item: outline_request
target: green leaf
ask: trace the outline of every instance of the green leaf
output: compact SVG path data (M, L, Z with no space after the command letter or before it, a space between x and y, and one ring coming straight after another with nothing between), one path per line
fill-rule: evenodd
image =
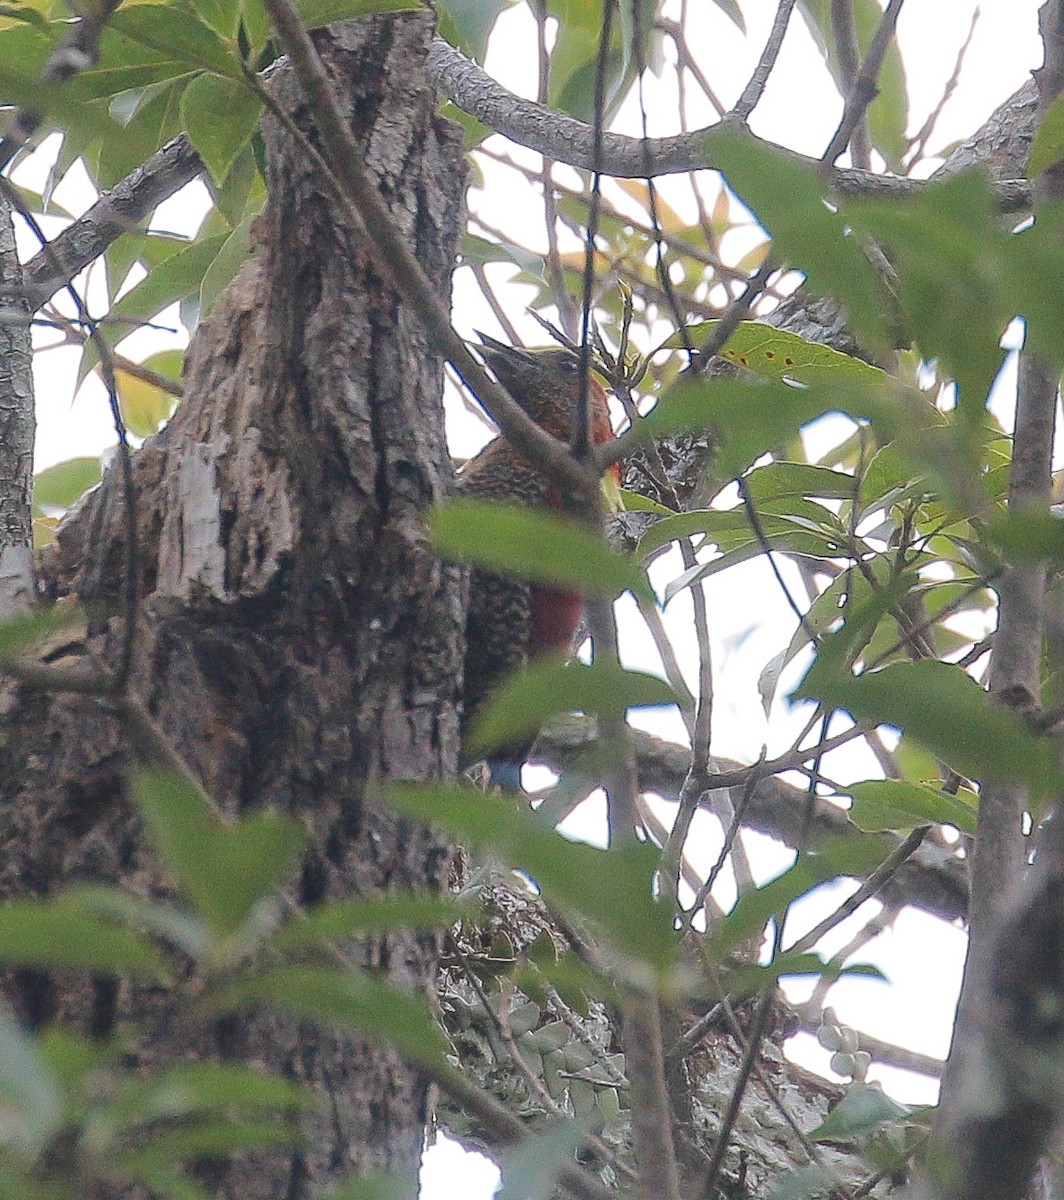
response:
M824 184L811 165L802 164L786 152L756 142L751 136L721 123L706 136L711 163L725 175L729 184L773 238L774 253L792 266L806 272L811 290L837 299L843 304L859 338L876 352L886 352L890 346L885 319L886 306L879 283L859 243L840 213L829 209L823 201Z
M39 641L72 626L84 622L84 612L76 606L63 604L46 608L32 614L0 623L0 663L9 661Z
M685 430L712 430L719 440L718 451L713 464L714 476L723 480L739 476L759 457L791 439L801 426L835 408L830 401L827 408L817 392L780 383L753 384L729 380L708 380L686 372L666 392L652 411L635 425L640 441L647 441Z
M237 36L241 13L241 6L229 0L192 0L192 4L201 20L209 26L225 43L234 43Z
M853 475L821 466L783 460L779 460L750 471L745 481L748 492L759 505L772 500L795 497L813 497L848 500L854 498L857 483Z
M251 247L251 230L258 215L257 211L251 213L238 225L226 239L212 262L205 271L200 289L200 306L202 315L209 313L218 297L231 281L248 257Z
M3 1141L18 1150L30 1161L44 1148L61 1127L65 1114L63 1088L39 1041L25 1031L10 1017L0 1013L0 1107L4 1114ZM0 1193L4 1184L0 1179Z
M103 33L100 60L95 66L74 76L68 83L72 95L80 102L103 100L109 101L120 94L135 89L144 89L174 81L181 77L187 77L199 67L158 52L118 33L110 24Z
M444 827L476 847L496 853L512 866L532 876L549 905L560 905L593 923L604 937L622 951L659 968L673 961L677 951L670 908L654 899L654 874L660 864L660 853L649 844L623 842L607 851L567 840L531 813L503 804L485 803L485 796L471 789L413 784L388 786L385 796L408 816Z
M1042 118L1035 133L1031 146L1027 176L1032 180L1064 158L1064 96L1058 96Z
M627 589L652 601L654 597L644 573L636 563L611 551L602 535L577 522L537 510L458 497L435 509L430 517L430 526L435 544L442 554L505 573L566 586L586 595L593 594L612 598Z
M733 556L733 561L746 556L735 553L749 548L750 554L761 553L762 547L755 533L744 505L729 509L696 510L664 517L649 528L640 540L638 553L645 557L670 542L697 535L703 538L702 547L716 546L723 554ZM816 521L805 512L798 512L793 517L779 510L784 506L777 500L759 505L757 513L765 540L771 548L784 548L794 553L833 558L844 552L845 537L829 510L820 508ZM716 560L698 566L708 568L722 569ZM675 580L666 590L667 600L675 593ZM806 509L820 507L808 504ZM794 501L783 498L788 505Z
M774 879L741 895L733 909L716 925L710 939L714 956L719 961L723 961L728 951L749 938L760 935L769 921L782 919L790 905L822 885L841 877L865 877L883 858L883 845L877 838L864 840L840 840L829 843L817 851L802 854L794 864Z
M262 111L262 102L242 81L203 74L192 80L184 90L181 100L182 121L191 141L202 158L216 185L221 186L234 163L258 127Z
M518 1144L503 1151L498 1162L504 1186L496 1193L497 1200L551 1200L558 1195L557 1174L563 1166L573 1161L578 1148L588 1135L583 1119L563 1118L552 1121ZM570 1084L581 1082L570 1079Z
M885 380L885 373L870 364L821 344L809 341L793 333L756 321L743 321L719 352L719 356L764 378L776 380L789 379L805 384L826 383L850 380L864 381L874 385ZM717 319L686 327L687 341L697 346L710 338L719 324ZM663 345L673 348L683 347L685 343L683 335L677 331Z
M813 523L801 518L795 519L769 514L760 517L762 539L755 535L745 509L730 510L725 514L738 524L727 523L737 530L728 537L720 536L723 524L715 520L705 520L707 541L716 544L722 553L707 562L696 564L668 582L663 593L666 605L683 590L767 551L782 551L795 557L824 561L837 559L845 550L844 540L830 522ZM671 524L664 532L675 534L678 527Z
M838 1181L836 1173L828 1166L815 1163L810 1163L802 1167L786 1170L775 1180L767 1194L767 1200L808 1200L812 1197L830 1196L838 1192Z
M130 333L129 321L148 320L173 303L188 295L198 291L206 271L226 241L229 235L222 234L187 244L184 249L170 255L152 270L147 276L113 305L104 322L113 341Z
M976 779L1025 784L1035 796L1042 797L1064 790L1064 779L1052 741L1035 735L1009 711L999 705L961 668L939 661L897 663L855 676L819 659L795 694L801 698L817 698L828 708L845 709L857 719L896 726L962 774Z
M264 54L273 35L272 25L262 0L240 0L243 31L248 43L249 51L246 58L249 63L257 63L261 66L265 65L260 59Z
M119 127L100 107L86 104L74 98L64 83L41 80L38 69L30 65L37 55L30 55L29 62L19 57L22 49L7 35L24 32L38 34L27 26L21 25L8 30L0 30L0 92L5 106L18 106L44 115L44 125L34 136L40 138L46 129L61 126L69 136L87 144L100 139L113 138L121 132Z
M247 919L257 902L275 893L290 872L306 840L306 830L295 820L270 813L251 814L227 825L194 782L171 771L141 767L132 774L135 794L162 857L172 869L192 903L219 936L232 933Z
M907 146L906 129L908 122L908 92L903 59L896 40L892 39L883 60L877 79L877 94L868 108L870 136L874 147L881 152L893 170L900 171L902 155ZM858 44L862 55L866 54L882 16L882 11L876 0L857 0L854 13Z
M886 1095L877 1084L855 1083L848 1086L843 1097L822 1124L808 1135L815 1141L832 1141L849 1140L863 1137L887 1124L895 1123L909 1115L911 1109L896 1102Z
M622 511L643 512L650 512L665 517L673 515L673 510L658 502L637 492L621 488L619 494Z
M174 348L153 353L141 361L141 365L178 383L182 381L185 356L185 350Z
M115 32L172 60L235 78L241 78L241 66L235 45L229 47L200 16L176 4L143 3L124 6L111 17L110 26Z
M1057 506L1050 512L1009 513L1006 517L993 521L987 532L988 541L1001 550L1010 561L1046 561L1058 567L1064 564L1064 511Z
M713 430L719 449L713 465L713 478L721 482L742 474L757 458L792 443L800 428L829 413L840 412L856 421L869 420L882 443L893 442L914 475L922 471L967 512L984 510L987 502L984 474L978 445L968 426L937 410L928 396L884 375L878 387L855 381L842 385L791 386L777 382L750 384L732 380L708 379L685 371L662 397L657 406L635 425L638 441L648 440L684 430Z
M550 57L548 105L588 124L593 119L598 44L603 25L603 0L548 0L548 14L558 20L557 36ZM608 122L624 86L627 66L623 35L618 22L614 19L605 72L606 111L603 119Z
M100 482L102 471L100 459L94 456L75 458L59 463L36 474L33 481L33 507L39 514L46 508L64 511L70 508L91 488Z
M463 263L482 265L499 262L512 264L538 277L543 277L545 273L545 263L543 257L513 243L502 240L491 241L473 234L465 230L461 236L461 254Z
M139 437L147 437L155 434L171 416L178 400L170 392L117 366L115 372L115 381L121 412L127 430Z
M737 0L713 0L717 6L737 27L742 33L746 33L745 19L739 6Z
M754 996L775 985L782 979L823 979L858 978L885 981L883 973L872 965L855 963L842 966L835 962L827 962L816 952L796 953L787 950L764 964L744 962L736 966L729 962L719 972L721 991L708 991L703 998L717 1000L723 995L730 997Z
M950 824L965 833L974 835L976 831L978 796L968 789L961 789L956 796L929 785L900 780L870 780L848 786L844 792L854 798L849 813L850 819L865 832L894 831L906 832L924 824Z
M36 27L38 31L46 34L49 30L49 24L43 14L33 7L4 3L0 5L0 17L16 21L23 21Z
M1006 245L1006 268L1010 308L1026 318L1025 349L1051 357L1059 363L1064 357L1064 302L1058 282L1064 269L1064 205L1058 202L1040 209L1033 224L1010 237Z
M257 215L261 211L265 201L265 185L259 173L253 142L262 135L255 133L237 156L221 186L216 186L209 177L206 181L213 200L228 224L234 229L249 216Z
M321 904L309 910L303 918L294 917L270 939L270 945L277 950L288 951L319 946L401 928L430 930L450 927L468 913L468 909L454 897L415 893L408 895L391 895L374 899L339 901Z
M1002 226L988 178L980 171L968 171L929 185L916 196L902 201L856 200L843 206L845 216L884 247L899 278L899 302L924 358L939 357L959 387L959 405L972 422L981 417L989 388L1004 359L999 343L1003 329L1015 314L1009 264L1013 238Z
M443 0L437 5L439 14L439 35L476 61L483 63L489 37L499 15L508 7L507 0Z
M101 187L110 188L126 177L159 148L180 132L180 98L191 77L182 73L176 78L135 93L123 93L122 98L136 97L140 101L134 111L120 110L113 100L108 109L125 125L120 134L101 141L96 166L96 178Z
M74 911L120 923L133 929L142 930L167 942L197 960L209 953L212 941L209 927L195 914L160 900L132 895L119 889L100 885L75 886L64 894L64 903Z
M496 689L488 703L478 715L467 739L468 750L478 753L507 744L518 738L535 734L555 715L564 712L581 711L589 715L622 715L630 708L677 704L677 698L670 685L655 676L622 668L616 662L598 661L590 665L551 657L534 663L515 674Z
M163 960L146 939L100 919L81 912L76 905L59 898L52 900L23 899L0 904L0 961L12 965L67 969L98 974L157 980L166 972Z
M308 1110L317 1107L317 1101L306 1089L278 1075L245 1065L201 1061L188 1063L160 1070L146 1077L129 1077L121 1085L108 1106L108 1118L120 1128L158 1122L213 1110L237 1108L250 1109Z
M115 1167L118 1172L137 1178L145 1178L162 1168L207 1158L216 1158L242 1151L284 1148L300 1143L302 1135L295 1123L273 1120L260 1122L228 1120L213 1115L205 1120L184 1122L177 1128L153 1129L150 1141L142 1148L115 1155Z
M296 7L307 29L313 29L356 17L397 12L422 10L425 6L418 0L298 0Z
M419 1184L416 1175L404 1176L394 1174L370 1173L356 1178L349 1179L336 1184L321 1194L320 1200L418 1200Z
M907 144L905 133L908 122L908 97L903 61L896 39L892 41L887 50L877 81L877 93L868 110L872 142L896 172L900 167L900 158ZM845 89L838 60L837 45L831 20L830 0L800 0L799 5L841 94ZM865 55L883 15L877 0L855 0L852 6L859 53Z
M227 1012L248 1006L276 1008L316 1022L353 1029L375 1037L384 1037L413 1062L439 1064L450 1049L447 1040L433 1018L426 1002L358 970L302 967L284 967L237 983L227 990L219 1000Z

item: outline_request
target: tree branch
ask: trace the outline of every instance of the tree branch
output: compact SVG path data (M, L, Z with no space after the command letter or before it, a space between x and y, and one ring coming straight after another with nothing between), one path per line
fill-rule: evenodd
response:
M963 918L967 905L967 882L964 861L956 857L955 850L929 838L900 868L880 895L889 905L912 905L950 923ZM773 776L757 777L743 813L743 826L794 847L800 839L808 799L805 791ZM629 734L637 757L640 788L671 803L677 803L690 761L690 749L633 729ZM594 721L575 716L553 723L540 737L529 760L562 771L577 763L597 739ZM841 838L858 836L843 809L817 797L809 824L808 843L810 849ZM737 787L749 780L752 767L713 757L709 767L718 773L716 778L730 778ZM884 859L903 842L902 837L882 835Z
M1064 956L1064 832L1058 811L1044 825L1033 868L1020 881L1029 853L1021 824L1028 799L1022 789L991 784L981 794L972 880L971 938L954 1039L933 1134L936 1146L926 1162L918 1194L958 1200L1017 1200L1026 1195L1035 1167L1064 1109L1064 1085L1058 1066L1064 1044L1059 1013L1064 1009L1060 964ZM1023 713L1041 705L1046 575L1045 563L1009 563L999 586L999 613L990 690L1003 703ZM1051 465L1060 365L1026 352L1021 355L1009 497L1009 512L1048 513L1051 500ZM1064 0L1047 0L1039 13L1046 65L1035 73L1040 118L1064 91ZM1036 208L1064 200L1064 164L1056 163L1034 181Z
M876 81L886 52L894 36L896 24L904 0L890 0L878 26L861 67L846 98L845 110L840 124L823 157L824 164L832 164L848 145L859 122L877 93Z
M204 165L185 134L170 141L89 208L85 214L55 237L50 243L51 253L41 251L26 263L24 269L24 294L32 312L37 311L78 273L102 254L123 234L137 229L160 204L202 173Z
M558 161L621 178L645 178L649 167L654 176L715 168L705 145L707 127L671 137L643 139L609 132L603 134L601 162L595 160L592 129L584 123L514 95L438 36L429 51L428 74L439 92L488 127L519 144ZM904 196L919 193L925 182L897 176L879 175L851 168L834 168L826 175L830 185L842 195ZM1004 211L1016 211L1029 202L1030 192L1025 181L1009 180L997 186L998 201ZM796 160L814 167L817 160L785 150Z
M745 123L761 99L769 77L776 63L796 0L780 0L768 39L753 73L739 100L729 114L731 118Z

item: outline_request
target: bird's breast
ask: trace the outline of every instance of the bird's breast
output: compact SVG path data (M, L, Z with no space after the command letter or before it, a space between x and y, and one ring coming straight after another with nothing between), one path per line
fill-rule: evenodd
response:
M530 656L545 653L569 651L583 612L583 599L578 593L544 586L535 586L531 596L531 635Z

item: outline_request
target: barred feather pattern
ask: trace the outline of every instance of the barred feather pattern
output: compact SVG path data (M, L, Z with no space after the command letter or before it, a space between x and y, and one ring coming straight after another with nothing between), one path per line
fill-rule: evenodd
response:
M463 737L495 687L535 657L543 653L569 651L583 611L580 595L474 567L470 581L465 668ZM482 353L510 394L538 424L560 440L569 441L579 388L579 363L575 356L564 350L525 351L509 347L480 335L486 344ZM464 466L456 482L458 493L478 499L538 508L562 509L561 497L544 475L500 436ZM520 769L535 739L502 748L490 762L492 781L500 783L508 790L519 787ZM589 382L592 439L596 445L613 436L604 391L594 377Z

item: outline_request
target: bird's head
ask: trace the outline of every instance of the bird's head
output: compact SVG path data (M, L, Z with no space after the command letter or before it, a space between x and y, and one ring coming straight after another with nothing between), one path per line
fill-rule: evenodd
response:
M538 425L562 441L571 441L574 416L579 398L581 382L581 364L578 355L563 347L519 348L508 345L477 331L481 344L477 349L510 395ZM598 445L613 438L604 388L592 372L588 379L588 400L591 411L591 436L594 444Z

